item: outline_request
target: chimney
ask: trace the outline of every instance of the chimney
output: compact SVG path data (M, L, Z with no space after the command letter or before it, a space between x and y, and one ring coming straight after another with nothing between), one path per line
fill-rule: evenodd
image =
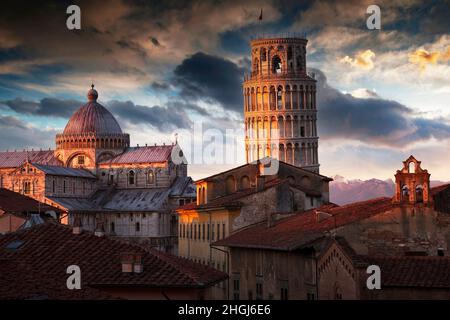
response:
M256 179L256 183L257 191L262 191L264 189L265 185L265 176L261 175L257 175Z
M133 273L133 266L134 258L134 254L130 253L123 253L125 254L121 254L121 259L122 273Z
M121 261L122 273L126 273L130 274L132 273L139 274L143 272L142 253L125 253L121 254Z
M82 225L81 220L77 215L74 220L72 232L74 233L72 234L81 234L82 232Z
M103 221L98 221L96 225L96 228L94 232L94 235L98 237L102 237L105 236L105 229Z
M143 271L142 254L139 253L134 255L134 260L133 269L134 273L142 273Z

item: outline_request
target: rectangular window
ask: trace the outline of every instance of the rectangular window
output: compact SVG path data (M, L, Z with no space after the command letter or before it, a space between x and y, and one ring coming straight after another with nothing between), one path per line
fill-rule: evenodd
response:
M185 200L183 199L179 199L179 206L183 206L185 204Z
M84 165L85 163L85 159L83 155L79 155L77 158L78 165Z
M220 240L220 225L218 222L217 227L217 240Z
M210 225L208 222L207 229L207 239L209 242L210 238Z
M214 235L215 229L215 225L213 222L211 229L211 240L214 241L215 239L215 233Z
M225 223L223 223L222 228L222 237L225 238L226 236L226 231L225 233L226 228Z
M63 193L66 193L66 182L64 179L63 184Z
M193 239L196 239L197 237L197 225L194 224L194 235Z
M202 229L202 239L205 240L205 225L203 222Z
M300 133L301 137L305 137L305 128L303 127L300 128Z
M180 223L179 228L179 237L182 238L182 226Z
M310 201L311 207L315 206L314 205L314 198L312 197L311 196Z

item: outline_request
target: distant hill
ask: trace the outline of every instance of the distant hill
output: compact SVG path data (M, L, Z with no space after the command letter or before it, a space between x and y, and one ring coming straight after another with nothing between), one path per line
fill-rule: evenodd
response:
M337 204L341 205L359 201L362 201L378 197L392 197L394 194L395 183L392 179L384 180L375 179L365 180L361 180L357 179L353 180L347 180L341 176L335 176L330 184L330 201ZM449 182L437 181L430 181L431 187L433 187L448 183Z

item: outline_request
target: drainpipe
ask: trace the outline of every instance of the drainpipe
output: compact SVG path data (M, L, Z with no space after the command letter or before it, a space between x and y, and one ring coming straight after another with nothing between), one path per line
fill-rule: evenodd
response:
M316 253L314 256L315 265L316 279L316 292L317 300L319 300L319 285L318 268L318 261Z
M210 246L209 259L209 263L211 263L212 259L212 251L211 247L212 239L212 234L213 230L212 225L212 218L211 211L209 211L209 230L208 237Z
M230 287L230 254L228 250L224 250L214 246L210 245L210 248L213 249L217 250L226 254L226 258L227 262L226 261L227 268L226 266L228 276L227 281L227 290L226 295L228 300L230 299L229 295Z

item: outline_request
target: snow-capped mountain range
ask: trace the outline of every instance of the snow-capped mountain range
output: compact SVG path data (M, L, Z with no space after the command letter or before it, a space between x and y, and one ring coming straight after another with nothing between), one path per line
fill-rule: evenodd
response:
M335 180L330 183L330 201L340 205L366 200L379 197L392 197L394 194L395 183L392 179L384 180L375 179L363 180L356 179L354 180L348 180L341 176L338 175L332 178ZM437 181L436 180L430 182L431 187L433 187L448 183L449 182Z

